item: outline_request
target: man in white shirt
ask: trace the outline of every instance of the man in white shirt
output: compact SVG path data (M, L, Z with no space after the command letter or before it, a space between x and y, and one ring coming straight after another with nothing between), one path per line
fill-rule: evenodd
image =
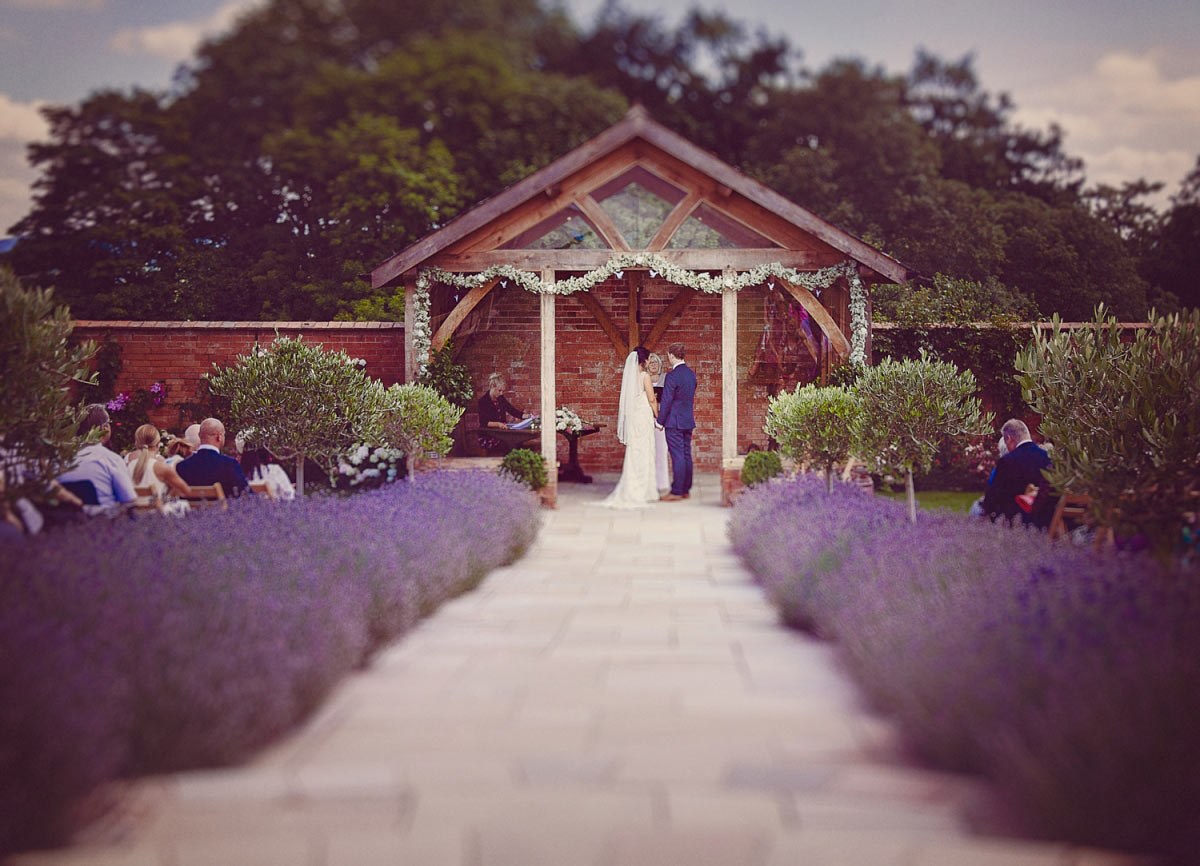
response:
M75 466L58 477L59 482L65 484L78 481L90 481L95 489L98 507L105 508L121 503L131 502L136 499L133 480L128 465L120 456L106 447L111 437L110 421L106 408L101 404L91 404L85 408L77 433L81 437L87 436L94 428L103 429L103 436L99 443L88 445L81 449L76 456Z

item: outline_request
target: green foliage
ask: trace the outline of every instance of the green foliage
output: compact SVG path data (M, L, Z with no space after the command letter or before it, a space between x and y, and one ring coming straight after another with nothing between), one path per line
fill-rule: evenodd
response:
M924 352L933 359L948 361L972 372L982 394L1006 417L1021 416L1025 413L1011 360L1027 341L1027 330L1015 327L1018 322L1038 319L1038 310L1032 300L1009 289L994 279L978 282L937 274L931 285L910 287L889 284L875 287L872 295L874 311L880 318L894 322L901 327L874 330L873 346L876 357L917 358ZM937 327L941 325L956 325L960 327Z
M741 473L741 480L748 488L763 483L781 474L783 470L782 463L778 453L774 451L755 450L746 455Z
M910 520L915 522L916 516L912 478L915 472L929 472L938 451L944 444L989 432L992 425L991 413L984 414L976 393L976 380L969 370L960 370L952 363L932 360L923 352L919 358L900 361L885 358L880 364L865 369L853 391L860 401L861 411L854 421L852 431L855 453L877 472L906 476Z
M500 474L525 484L535 491L545 486L548 482L548 474L544 457L540 453L527 449L519 448L511 451L502 459L500 470Z
M861 373L862 365L856 364L847 360L836 364L831 368L828 378L829 385L841 387L847 389L852 388Z
M405 290L400 286L392 295L378 295L368 297L349 303L349 311L343 310L333 318L338 321L358 321L401 322L405 321Z
M1089 495L1101 523L1127 533L1144 532L1164 552L1179 542L1184 512L1196 511L1200 474L1200 310L1166 316L1152 315L1149 329L1135 331L1132 342L1123 342L1116 320L1101 307L1096 310L1091 328L1064 332L1056 318L1054 331L1035 336L1033 344L1017 358L1021 387L1030 405L1042 415L1041 432L1055 444L1053 467L1046 474L1056 489Z
M224 420L233 430L254 428L253 445L263 445L282 458L296 460L297 485L302 495L304 458L315 460L331 478L336 478L338 458L359 443L377 444L382 437L381 421L388 404L383 386L360 370L360 361L351 358L344 350L326 351L319 344L304 343L303 338L277 337L269 347L256 346L249 356L238 356L236 365L222 369L214 364L214 371L207 376L212 392L230 398L230 418Z
M825 387L809 384L797 387L793 392L784 392L770 400L764 431L777 441L783 453L799 463L821 467L825 471L829 490L834 464L846 462L854 445L853 430L861 409L857 394L840 387Z
M443 346L432 354L430 361L418 377L419 384L428 386L451 403L464 409L470 405L474 392L469 370L465 365L454 363L452 342L448 339Z
M1172 205L1152 232L1143 266L1144 273L1161 294L1168 295L1178 305L1190 308L1200 308L1200 203L1200 155L1196 164L1184 180L1179 193L1172 198Z
M383 420L383 436L392 447L405 453L409 458L410 468L414 458L429 453L446 454L454 444L450 434L464 410L452 404L434 389L424 384L395 384L386 390L386 414Z
M6 506L20 497L43 498L51 481L69 467L80 444L76 436L78 411L71 401L70 383L95 381L86 364L96 351L94 343L71 345L72 319L67 307L55 305L52 289L24 288L10 269L0 267L0 452L3 486L0 499Z
M1132 258L1149 248L1146 272L1164 297L1196 297L1171 249L1187 256L1195 222L1183 210L1160 239L1126 197L1090 209L1079 189L1078 162L1063 152L1060 130L1028 130L1013 123L1015 105L982 89L969 58L948 62L921 52L908 76L892 75L863 61L837 60L810 74L787 42L718 14L694 11L675 26L609 3L588 27L577 30L556 7L531 0L432 0L424 2L273 0L249 13L228 33L203 44L170 93L101 91L75 106L48 108L49 139L30 150L39 177L34 210L12 230L23 237L9 257L20 274L49 283L81 318L242 319L402 318L397 296L371 288L361 276L388 256L603 130L636 100L662 123L923 273L951 273L970 280L999 279L1049 311L1084 317L1098 299L1125 304L1123 315L1141 314L1146 290ZM1133 224L1145 243L1124 237Z
M992 278L981 281L966 280L939 273L934 276L931 284L904 286L885 284L872 287L872 308L875 319L912 327L919 327L931 324L984 323L998 324L1035 320L1039 314L1036 304L1028 297L1015 292Z
M120 343L108 336L99 345L94 357L95 377L95 392L89 391L87 398L93 402L98 402L106 400L116 394L116 384L123 369L122 348Z

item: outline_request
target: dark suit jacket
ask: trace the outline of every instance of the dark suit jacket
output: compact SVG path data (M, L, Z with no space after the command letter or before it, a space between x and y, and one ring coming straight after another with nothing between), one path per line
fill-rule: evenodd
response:
M237 496L247 488L248 483L240 466L237 461L216 451L204 448L175 465L177 473L189 485L204 486L219 482L227 497Z
M1029 483L1043 488L1048 485L1042 474L1042 470L1050 466L1051 461L1047 452L1030 440L1000 459L997 464L995 473L985 492L982 508L985 513L992 517L1003 516L1010 519L1020 512L1015 497L1024 493ZM1029 522L1028 517L1022 512L1023 522Z
M695 429L693 408L694 398L697 387L697 380L693 371L685 364L679 364L666 374L663 386L663 394L657 421L661 426L680 429Z

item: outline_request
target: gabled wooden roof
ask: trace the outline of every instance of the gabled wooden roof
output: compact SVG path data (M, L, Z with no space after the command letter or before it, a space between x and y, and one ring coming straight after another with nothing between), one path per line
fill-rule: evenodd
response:
M545 167L453 219L448 224L383 262L371 272L372 287L381 287L425 265L434 264L456 270L483 270L488 263L519 262L519 257L498 248L514 233L497 227L516 213L526 226L539 214L572 203L595 204L584 189L573 194L562 189L607 159L615 170L637 163L695 181L680 185L714 190L713 201L719 209L722 199L741 204L751 215L743 221L753 230L757 219L783 225L767 235L787 238L777 250L676 251L681 263L699 269L723 266L705 262L718 254L723 264L744 269L777 260L791 267L816 267L849 257L885 280L901 283L907 280L907 269L901 263L791 201L653 120L643 107L635 105L619 123ZM559 270L591 269L608 260L615 249L543 251ZM681 207L677 222L686 215Z

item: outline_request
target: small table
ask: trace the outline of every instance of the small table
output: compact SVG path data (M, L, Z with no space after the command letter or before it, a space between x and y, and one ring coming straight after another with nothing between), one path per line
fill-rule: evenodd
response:
M569 457L566 465L559 468L558 477L559 482L569 481L587 484L593 481L592 477L584 473L578 461L578 443L581 438L598 432L605 424L588 425L577 432L571 431L557 431L569 442Z
M470 431L469 434L490 437L499 441L506 447L505 453L519 447L529 440L540 438L540 431L527 429L516 430L507 428L476 428Z
M598 432L606 425L599 424L586 426L578 432L570 431L556 431L569 442L569 454L567 463L558 469L558 480L582 483L592 483L592 477L584 473L579 463L578 454L578 443L581 438ZM470 435L489 436L503 443L508 452L531 440L540 438L541 434L540 430L523 429L517 430L506 428L476 428L468 431Z

